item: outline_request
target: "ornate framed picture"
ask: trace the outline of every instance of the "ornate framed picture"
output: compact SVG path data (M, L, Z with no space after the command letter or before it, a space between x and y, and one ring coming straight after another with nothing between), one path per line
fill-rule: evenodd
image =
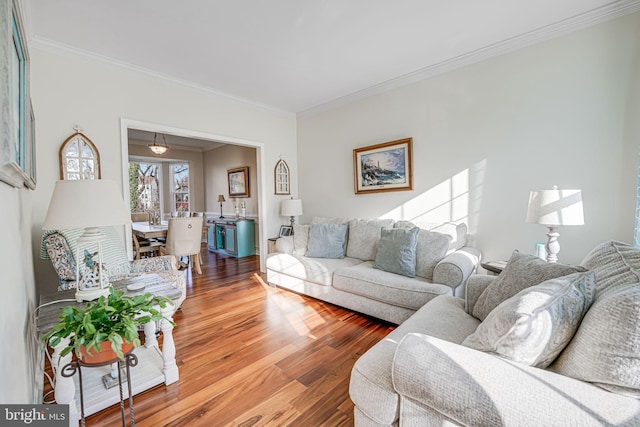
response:
M250 197L249 176L249 166L231 169L227 171L228 175L228 179L229 197Z
M360 194L395 191L408 191L413 190L412 155L412 138L406 138L400 140L359 148L353 150L354 164L355 194Z

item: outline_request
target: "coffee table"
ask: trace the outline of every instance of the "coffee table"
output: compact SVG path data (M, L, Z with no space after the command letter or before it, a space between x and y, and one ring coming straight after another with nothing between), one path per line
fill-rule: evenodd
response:
M160 323L160 330L163 335L163 343L161 349L156 338L156 322L150 322L143 325L145 338L142 346L135 348L133 352L140 362L136 367L131 369L131 378L132 394L134 395L162 383L169 385L179 380L179 373L175 358L175 345L172 334L173 327L169 321L163 319ZM70 412L70 425L77 426L80 412L79 388L77 376L69 377L62 376L62 368L72 360L72 354L60 358L60 352L66 345L65 339L54 348L51 364L55 374L55 399L58 404L69 404ZM119 388L105 389L101 378L111 371L109 365L83 370L83 381L84 411L85 415L92 414L120 402ZM118 290L124 290L126 295L134 296L148 292L158 296L166 296L175 302L181 297L181 291L155 274L144 274L144 275L115 282L111 285ZM74 305L82 308L86 303L75 302L75 289L42 296L40 300L41 305L37 315L36 326L39 338L50 330L59 321L58 317L63 306ZM161 311L166 318L170 319L175 309L173 305L168 305ZM136 291L127 291L127 286L132 284L144 284L144 288ZM42 343L44 352L47 347ZM127 390L124 397L128 397Z

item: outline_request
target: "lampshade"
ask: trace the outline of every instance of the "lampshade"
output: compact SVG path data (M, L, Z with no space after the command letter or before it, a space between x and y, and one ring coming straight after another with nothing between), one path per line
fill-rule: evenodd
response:
M115 182L108 180L66 180L56 182L47 213L42 228L44 230L59 230L84 228L84 234L75 240L76 248L75 260L77 288L75 296L77 301L90 301L110 293L109 277L103 266L102 242L107 238L101 231L100 227L123 225L131 222L131 217L120 192ZM81 256L81 245L84 250L84 257Z
M290 199L282 201L281 206L281 216L289 216L289 217L301 215L303 214L302 203L301 199Z
M154 133L154 139L153 144L149 144L148 147L150 150L156 154L160 155L165 153L169 148L166 142L166 139L164 135L162 135L163 140L163 144L162 145L157 143L157 133Z
M216 200L220 203L221 203L226 201L223 195L221 193L218 197L218 200Z
M131 215L126 206L121 193L114 180L66 180L56 182L47 213L41 229L46 230L53 230L122 225L131 222Z
M582 195L581 190L571 189L558 189L555 185L552 189L548 190L531 191L530 194L526 218L526 222L547 225L584 225Z

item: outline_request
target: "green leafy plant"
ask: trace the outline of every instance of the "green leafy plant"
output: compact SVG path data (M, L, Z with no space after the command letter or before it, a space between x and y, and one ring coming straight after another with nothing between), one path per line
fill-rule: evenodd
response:
M160 297L149 293L133 296L125 296L123 291L116 291L112 290L111 294L90 302L83 308L72 306L63 307L60 320L42 339L54 347L60 343L64 338L70 338L69 344L61 351L60 356L67 356L72 350L79 358L79 349L84 346L90 356L92 350L99 351L101 343L105 341L111 341L111 347L120 359L124 359L122 348L123 342L131 342L135 346L139 346L138 325L167 318L156 307L164 308L173 302L167 297Z

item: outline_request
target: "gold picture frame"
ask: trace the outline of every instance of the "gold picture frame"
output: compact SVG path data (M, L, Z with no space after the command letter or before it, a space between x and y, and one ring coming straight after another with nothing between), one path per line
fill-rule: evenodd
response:
M396 191L413 191L412 137L388 142L355 149L353 149L355 194L361 194Z
M229 197L250 197L249 168L248 166L242 167L227 170L228 176L228 181Z

